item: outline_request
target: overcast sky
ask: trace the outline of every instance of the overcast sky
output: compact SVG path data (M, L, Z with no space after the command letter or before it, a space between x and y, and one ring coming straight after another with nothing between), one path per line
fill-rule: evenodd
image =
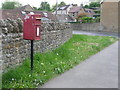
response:
M47 1L51 6L55 4L56 2L56 0L8 0L11 1L17 1L21 3L22 3L22 5L30 4L32 6L39 7L41 2L43 1ZM75 4L78 4L79 6L82 2L84 4L89 2L89 0L57 0L58 2L58 3L62 1L63 1L67 4L73 4L71 3ZM0 0L0 4L1 3L7 0Z

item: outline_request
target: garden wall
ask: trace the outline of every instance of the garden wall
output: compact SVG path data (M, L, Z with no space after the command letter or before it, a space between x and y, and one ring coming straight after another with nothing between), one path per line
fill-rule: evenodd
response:
M23 40L22 22L21 19L15 20L9 19L5 19L7 20L0 20L0 31L2 31L1 36L2 34L2 51L3 69L4 69L17 65L19 65L25 58L30 57L30 40ZM34 51L37 52L45 52L47 50L51 50L56 48L57 47L70 39L72 35L72 30L70 29L70 25L66 23L59 23L51 22L49 23L42 23L41 28L41 39L43 40L38 41L34 41Z
M113 32L118 33L118 28L110 28L112 27L107 28L102 25L99 24L101 23L71 23L71 27L73 30L86 31L98 32L102 31L100 32Z

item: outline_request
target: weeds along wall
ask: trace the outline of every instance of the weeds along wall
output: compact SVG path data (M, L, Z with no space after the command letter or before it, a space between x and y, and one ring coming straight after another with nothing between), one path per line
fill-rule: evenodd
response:
M2 67L4 71L5 69L13 66L18 65L24 60L26 59L24 58L30 57L30 49L31 47L30 40L23 40L23 31L22 20L20 19L15 20L9 19L5 19L7 20L0 20L0 31L2 31L1 35L2 37L2 55ZM39 41L34 41L34 52L45 52L47 50L51 50L56 48L57 47L70 39L72 35L72 30L70 29L70 25L67 23L60 23L52 22L48 23L43 22L41 26L41 40Z

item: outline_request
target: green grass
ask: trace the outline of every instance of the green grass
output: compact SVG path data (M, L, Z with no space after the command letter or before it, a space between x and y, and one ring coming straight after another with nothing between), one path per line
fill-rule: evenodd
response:
M92 55L98 52L104 48L115 42L117 39L112 37L102 36L96 36L78 35L73 35L73 37L67 42L62 45L58 48L52 51L49 51L45 53L36 53L34 57L34 69L32 73L30 70L30 60L28 59L25 60L22 65L17 67L13 69L9 69L8 72L4 73L3 76L3 88L35 88L41 85L42 85L49 80L54 77L66 71L88 58Z

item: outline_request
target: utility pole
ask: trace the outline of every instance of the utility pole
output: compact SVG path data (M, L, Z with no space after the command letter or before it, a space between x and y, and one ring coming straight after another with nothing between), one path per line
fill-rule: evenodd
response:
M58 1L56 0L56 11L55 15L57 15L57 11L58 5Z

